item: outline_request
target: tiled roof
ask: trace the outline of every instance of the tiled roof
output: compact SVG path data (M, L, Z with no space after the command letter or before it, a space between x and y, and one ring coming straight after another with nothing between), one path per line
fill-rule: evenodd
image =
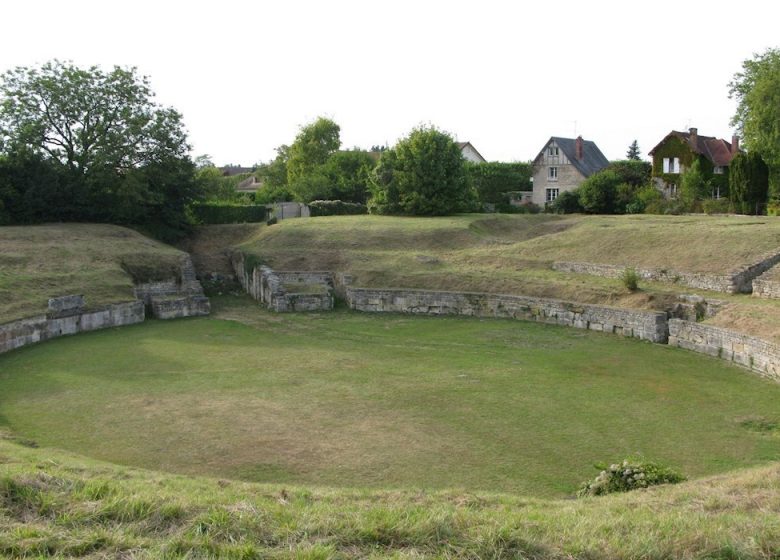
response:
M551 137L540 154L541 155L550 143L553 140L563 152L572 165L586 178L595 173L610 165L608 160L593 141L583 140L583 157L580 161L576 156L576 139L556 137Z
M654 152L672 136L676 137L685 142L694 153L704 155L708 159L716 166L728 166L733 158L732 147L731 143L723 139L696 134L696 143L694 143L690 132L682 132L673 130L657 145L648 153L652 156Z

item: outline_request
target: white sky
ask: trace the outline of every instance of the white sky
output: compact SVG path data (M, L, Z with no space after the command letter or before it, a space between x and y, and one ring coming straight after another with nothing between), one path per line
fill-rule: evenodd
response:
M299 127L322 114L338 122L344 147L392 144L416 125L429 122L474 145L487 160L522 161L532 159L551 135L593 139L609 159L622 159L631 141L636 138L644 155L671 130L697 126L700 134L731 139L730 121L736 103L728 98L728 82L751 54L780 45L780 3L773 0L656 0L649 2L586 0L548 2L387 0L383 1L167 1L7 0L0 8L0 72L57 58L83 65L133 65L150 78L158 101L182 112L195 155L209 154L217 164L249 164L274 158L276 146L291 143Z

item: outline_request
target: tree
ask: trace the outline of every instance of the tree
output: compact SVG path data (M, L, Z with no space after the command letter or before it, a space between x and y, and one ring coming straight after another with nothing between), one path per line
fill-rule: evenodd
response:
M373 176L372 193L369 208L372 213L416 215L443 215L475 209L476 196L467 179L463 156L451 136L433 127L423 127L412 130L408 137L399 141L395 147L383 152Z
M626 159L637 161L641 160L640 155L641 153L636 138L630 145L626 155Z
M330 155L337 151L341 145L339 125L327 118L319 117L315 122L302 127L294 142L289 148L287 163L287 182L295 193L295 183L304 176L313 172L327 161Z
M615 206L618 187L622 182L619 174L613 170L605 169L590 176L578 188L580 204L585 212L593 214L610 214L615 212Z
M743 62L742 71L735 74L729 85L729 97L737 99L738 105L732 121L743 137L746 148L759 154L768 167L769 175L769 200L775 202L780 201L780 125L780 52L779 48L770 48L763 53Z
M369 194L369 175L375 164L374 160L368 153L358 150L349 150L334 153L328 159L322 169L324 176L328 178L330 189L330 198L347 202L365 204Z
M155 104L147 78L138 75L136 69L115 67L108 73L95 66L86 69L54 60L38 68L18 67L0 76L0 145L10 161L19 163L22 176L32 160L50 168L57 179L38 192L44 211L27 206L25 213L33 219L53 219L113 221L152 220L165 216L170 227L181 227L185 222L185 207L199 195L193 180L194 167L188 155L189 147L180 114L173 109ZM35 188L21 179L22 188Z
M768 187L768 174L766 166L760 156L754 152L736 154L729 166L729 197L734 204L738 212L749 214L757 213L767 201Z
M701 163L698 157L693 160L690 167L681 175L680 182L680 193L679 197L684 206L687 211L694 211L696 208L696 202L708 197L710 193L709 185L701 169Z

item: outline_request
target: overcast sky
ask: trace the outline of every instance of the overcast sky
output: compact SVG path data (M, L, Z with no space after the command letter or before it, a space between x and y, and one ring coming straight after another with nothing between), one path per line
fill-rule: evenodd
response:
M209 154L216 164L238 163L248 165L273 158L277 145L291 143L299 127L323 114L339 123L344 147L392 144L417 124L430 123L473 145L487 160L524 161L534 158L550 136L576 136L595 141L609 159L622 159L631 141L636 138L644 155L671 130L696 126L701 134L731 139L730 120L736 103L728 98L728 83L746 58L780 44L780 3L767 0L656 0L649 2L583 0L550 2L393 0L389 1L203 2L151 1L5 1L0 9L0 70L39 64L51 59L71 60L80 65L135 66L150 79L158 101L182 112L195 155Z

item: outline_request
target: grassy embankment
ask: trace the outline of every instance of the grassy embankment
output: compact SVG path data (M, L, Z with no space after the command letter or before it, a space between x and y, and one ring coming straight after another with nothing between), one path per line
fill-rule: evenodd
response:
M579 483L595 474L593 463L618 460L635 452L674 466L693 478L780 459L780 437L753 429L756 423L777 423L780 386L718 360L677 349L586 331L517 321L370 315L345 312L277 315L260 310L244 298L214 300L214 318L154 323L61 339L0 356L0 424L46 447L57 447L117 463L182 473L278 483L385 488L411 487L501 491L551 497L573 495Z
M543 500L503 494L413 490L389 491L313 488L184 477L115 466L49 449L30 449L0 437L0 557L170 558L292 558L296 559L363 558L628 559L772 559L780 556L780 468L776 465L628 494L579 500Z
M17 319L45 312L48 298L73 294L85 294L87 306L94 307L109 303L133 300L133 275L138 275L139 279L172 276L178 271L181 252L124 227L100 224L48 224L50 225L0 227L0 324Z
M769 217L639 216L468 215L442 218L398 218L367 216L333 217L283 221L271 227L255 226L255 233L246 240L247 230L242 230L238 247L280 270L332 270L353 273L356 286L425 288L523 294L629 307L662 309L680 293L698 293L728 302L723 314L708 321L780 342L780 302L705 291L672 284L642 282L640 293L630 293L616 280L552 271L549 266L556 261L576 261L639 267L655 267L691 272L722 273L754 262L770 251L780 250L780 220Z

